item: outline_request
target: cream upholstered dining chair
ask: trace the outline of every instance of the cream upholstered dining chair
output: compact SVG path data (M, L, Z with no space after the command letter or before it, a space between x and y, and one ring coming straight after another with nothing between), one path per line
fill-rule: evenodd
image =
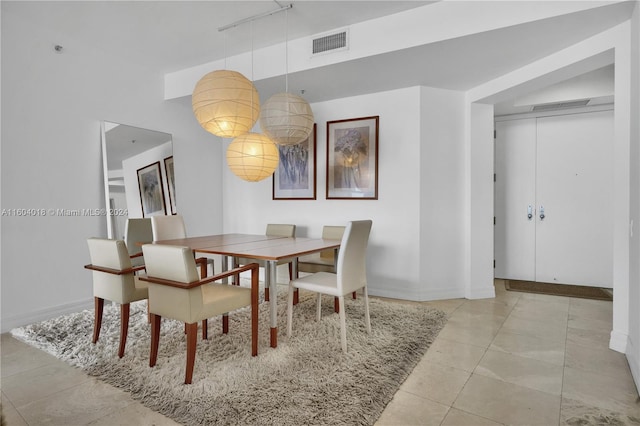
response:
M144 260L142 254L142 244L153 242L153 236L151 220L150 218L128 218L125 225L125 238L124 240L131 259L132 266L139 266L144 264Z
M331 249L329 250L325 250L319 253L314 253L309 255L303 256L298 259L298 271L301 272L313 273L322 271L335 273L335 250ZM332 239L341 240L346 226L323 226L322 239ZM339 311L339 300L336 296L334 304L334 309L337 314ZM294 304L298 303L297 290L294 294ZM354 300L357 296L355 290L352 294Z
M292 327L293 301L295 288L317 292L317 318L319 322L321 315L321 298L322 294L338 297L341 308L339 311L341 331L341 344L343 352L347 352L346 331L346 316L344 306L344 296L362 288L366 327L370 334L371 330L368 300L366 270L366 253L372 220L349 221L343 235L337 261L336 273L325 272L321 271L301 278L291 280L289 286L287 322L287 334L291 337Z
M324 251L303 256L298 258L298 271L301 272L313 273L322 271L327 272L335 272L335 249L324 250ZM345 226L324 226L322 232L322 239L330 239L341 240L344 234Z
M296 225L294 224L267 224L265 235L270 236L291 237L295 237ZM260 259L241 258L236 258L236 264L235 266L247 264L253 262L259 263L260 267L265 267L265 261ZM292 279L292 266L290 261L284 260L277 263L278 265L285 264L289 264L289 278ZM269 302L269 289L265 287L265 300Z
M151 216L152 232L153 241L164 240L169 240L185 238L187 235L186 228L183 217L180 215L158 215L156 216Z
M191 249L187 247L156 244L147 244L142 247L146 262L147 276L142 278L149 283L149 310L151 318L151 337L150 368L156 365L159 343L161 318L165 317L184 322L187 333L187 358L185 374L185 384L191 384L195 358L198 322L247 306L251 306L252 338L252 356L257 355L259 267L254 263L207 278L199 279L196 265ZM251 288L212 283L214 282L251 269ZM223 333L228 332L228 316L223 316Z
M298 272L314 273L322 271L335 273L335 250L331 249L316 253L298 257ZM346 226L327 226L323 226L322 235L322 239L330 239L341 240ZM335 313L339 312L339 302L336 296L334 306ZM294 295L294 304L298 304L298 292L296 288ZM356 293L353 291L353 298L356 299Z
M127 336L130 311L130 303L148 298L148 285L137 277L134 272L145 268L142 266L132 267L128 251L124 241L95 238L88 238L88 243L91 261L90 265L84 267L93 271L93 289L95 308L94 328L92 342L96 343L99 337L102 321L104 303L105 299L121 304L121 316L120 339L118 355L121 359L124 354Z
M153 241L180 239L187 237L186 227L182 215L159 215L151 217L152 235ZM212 276L215 272L213 259L205 257L200 257L195 260L201 269L201 279L207 276L207 264L212 264Z

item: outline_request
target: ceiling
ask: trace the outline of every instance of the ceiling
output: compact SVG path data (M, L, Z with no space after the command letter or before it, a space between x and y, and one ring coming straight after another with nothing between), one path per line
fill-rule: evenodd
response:
M291 9L221 32L218 28L246 18L274 10L291 2L259 1L147 1L14 2L3 0L1 4L3 17L9 12L48 28L67 40L64 49L74 49L74 43L83 43L94 49L165 72L172 72L241 53L264 46L282 43L287 37L291 39L319 34L327 31L433 3L426 1L295 1ZM452 39L336 64L289 75L289 91L294 92L304 90L306 100L313 102L419 85L456 90L466 90L516 69L629 19L636 2L609 2L604 6L553 18ZM283 76L255 82L263 99L283 89ZM62 41L51 40L52 46Z
M123 161L132 156L140 154L168 142L172 141L172 135L160 132L121 124L105 122L105 131L107 155L107 170L121 170Z
M251 1L238 0L231 1L10 1L2 0L2 14L9 11L49 29L109 54L126 58L164 72L171 72L213 61L251 50L252 44L254 49L281 43L287 38L292 39L304 37L433 3L432 1L275 1L271 0ZM219 28L254 16L276 10L290 4L294 5L290 10L253 20L253 38L249 22L224 31ZM62 43L53 39L52 43Z

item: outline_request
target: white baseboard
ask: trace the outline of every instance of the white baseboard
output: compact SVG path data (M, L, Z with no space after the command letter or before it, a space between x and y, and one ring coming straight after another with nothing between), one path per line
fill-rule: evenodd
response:
M613 330L610 335L609 348L616 351L622 353L626 355L629 342L628 335L624 333L617 332L616 330Z
M427 301L464 298L464 290L457 288L446 288L428 289L420 288L406 289L406 288L399 290L386 287L385 288L375 287L370 283L368 286L369 295L398 299L414 301Z
M630 338L626 354L627 359L637 390L640 390L640 347L634 346L633 342Z
M495 298L496 294L495 293L495 287L493 285L483 288L471 289L469 294L467 298L470 299L476 299Z
M407 300L416 301L421 301L422 292L415 289L402 289L400 290L387 287L383 288L379 287L376 287L370 283L368 285L368 294L372 296L384 297L386 298Z
M11 331L14 328L19 327L41 321L47 320L62 315L70 313L77 312L87 309L93 309L94 305L94 298L83 300L35 311L23 313L17 315L5 317L2 318L0 330L3 333Z

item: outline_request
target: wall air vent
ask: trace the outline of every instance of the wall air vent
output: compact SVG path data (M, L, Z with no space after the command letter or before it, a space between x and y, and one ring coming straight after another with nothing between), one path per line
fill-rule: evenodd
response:
M317 54L330 51L338 50L344 50L348 48L348 32L345 30L340 32L327 35L312 39L312 54Z
M590 99L586 99L582 100L572 101L566 102L562 102L547 104L534 105L532 111L547 111L554 110L571 108L575 108L585 106L590 102Z

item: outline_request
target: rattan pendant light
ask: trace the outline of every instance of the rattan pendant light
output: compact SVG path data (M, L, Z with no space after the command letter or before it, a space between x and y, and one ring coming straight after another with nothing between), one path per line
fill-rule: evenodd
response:
M246 181L255 182L262 180L272 175L278 166L279 160L279 151L277 147L269 137L265 135L257 133L246 133L246 134L236 137L227 148L226 157L228 166L235 175Z
M258 119L260 112L259 94L252 82L239 72L228 70L218 70L209 73L202 77L196 85L192 95L192 104L194 115L203 128L209 132L221 137L230 138L238 136L250 131Z
M260 118L260 125L262 130L276 143L282 145L295 145L300 143L308 138L313 128L314 122L314 117L310 106L306 100L299 96L288 92L282 92L271 96L262 106Z
M311 133L314 125L314 118L312 110L308 102L300 96L288 92L288 33L285 40L285 92L275 94L268 99L262 106L260 117L260 124L262 131L270 137L276 144L283 145L296 145L307 139ZM287 21L284 27L288 30L288 12L285 12Z

